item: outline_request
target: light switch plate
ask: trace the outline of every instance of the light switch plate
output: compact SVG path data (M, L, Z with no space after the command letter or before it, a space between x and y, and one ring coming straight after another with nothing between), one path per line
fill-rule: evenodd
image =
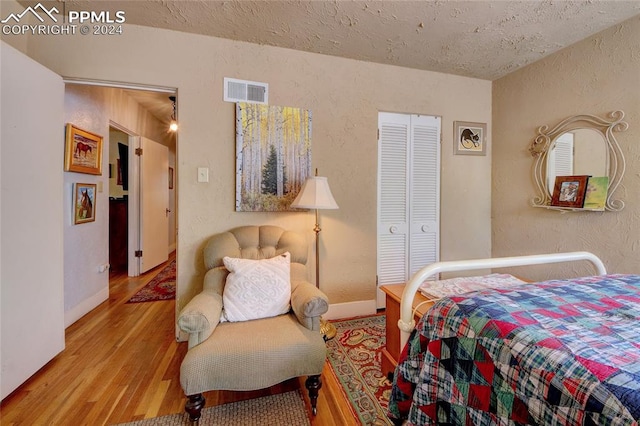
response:
M208 182L209 180L209 169L207 168L198 168L198 182Z

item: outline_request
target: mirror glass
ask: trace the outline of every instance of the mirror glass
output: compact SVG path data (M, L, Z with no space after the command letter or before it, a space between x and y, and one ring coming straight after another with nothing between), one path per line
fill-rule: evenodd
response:
M601 132L594 129L583 128L565 132L557 136L551 143L547 158L546 170L547 174L547 187L552 193L555 183L556 176L588 175L593 176L608 176L609 152L605 138Z

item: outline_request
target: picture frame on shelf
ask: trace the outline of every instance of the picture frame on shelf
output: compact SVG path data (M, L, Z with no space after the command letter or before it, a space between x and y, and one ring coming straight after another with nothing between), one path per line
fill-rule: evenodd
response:
M96 191L97 185L95 184L81 183L73 183L73 221L74 225L95 221L96 217Z
M81 129L70 123L66 124L65 155L64 170L68 172L75 172L96 175L102 175L102 156L103 140L102 136Z
M551 206L572 208L583 208L589 175L577 175L575 176L556 176L554 189L551 201Z
M598 211L604 211L605 209L608 194L609 176L593 176L588 178L587 186L583 208Z
M454 121L454 155L474 155L485 156L487 144L486 137L487 127L486 123L465 122L461 121Z

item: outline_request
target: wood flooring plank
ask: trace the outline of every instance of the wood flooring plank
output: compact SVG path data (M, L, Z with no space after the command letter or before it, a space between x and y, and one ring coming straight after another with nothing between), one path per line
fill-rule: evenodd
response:
M107 300L65 330L66 349L0 403L0 422L2 426L23 425L99 425L123 423L164 415L183 412L186 398L180 385L179 376L180 365L187 351L187 342L175 342L175 300L127 304L128 299L150 281L161 268L139 277L130 278L124 273L110 273L110 294ZM356 424L350 413L348 404L326 367L322 377L323 383L318 400L318 415L311 419L313 426L350 426ZM305 378L297 378L264 390L248 392L231 392L221 391L205 393L206 406L210 406L273 394L301 388L308 405L308 398L304 383Z
M150 418L157 417L160 410L160 407L169 387L169 383L165 381L160 383L156 386L156 390L144 415L145 418Z
M162 379L166 376L167 369L175 355L177 347L177 343L169 346L163 351L158 351L163 354L160 361L157 365L154 376L151 378L150 385L155 387L159 384L166 386L165 393L170 385L170 381ZM142 399L135 412L136 415L148 413L149 407L151 400L156 398L155 394L147 393Z

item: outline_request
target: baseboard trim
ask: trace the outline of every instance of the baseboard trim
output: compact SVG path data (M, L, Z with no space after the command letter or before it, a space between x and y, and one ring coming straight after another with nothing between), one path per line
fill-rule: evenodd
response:
M323 319L332 320L368 315L373 315L377 312L376 307L376 299L368 300L333 304L329 304L329 308L327 313L323 315Z
M65 328L67 328L92 310L103 302L109 298L109 290L108 286L103 289L94 295L86 299L79 304L69 310L65 312L64 316Z

